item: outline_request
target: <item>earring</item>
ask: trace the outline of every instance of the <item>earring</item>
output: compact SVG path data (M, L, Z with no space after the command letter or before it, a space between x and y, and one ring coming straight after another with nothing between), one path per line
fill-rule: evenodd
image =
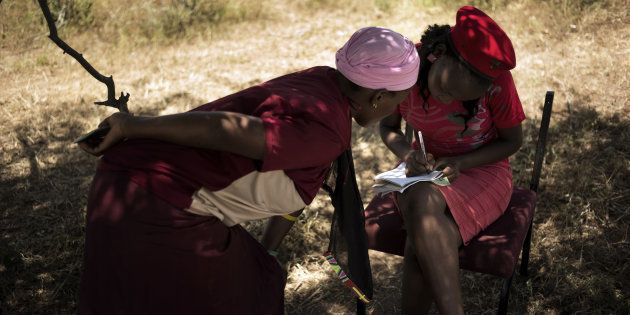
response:
M377 103L373 103L372 105L373 109L376 109L378 105Z
M427 57L427 60L432 63L436 61L437 59L437 57L431 53L431 55L430 53Z

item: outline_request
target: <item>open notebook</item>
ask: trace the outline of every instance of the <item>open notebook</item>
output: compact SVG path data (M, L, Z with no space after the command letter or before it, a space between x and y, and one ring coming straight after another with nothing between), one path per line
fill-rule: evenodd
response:
M403 162L394 169L381 173L375 176L375 183L372 187L377 194L387 193L393 191L404 192L409 187L418 182L429 181L441 186L445 186L450 184L448 180L441 171L433 171L427 174L417 176L409 177L405 175L406 164Z

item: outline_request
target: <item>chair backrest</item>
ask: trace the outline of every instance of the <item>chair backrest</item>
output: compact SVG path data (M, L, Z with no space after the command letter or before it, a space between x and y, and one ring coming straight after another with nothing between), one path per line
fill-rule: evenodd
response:
M547 91L545 99L539 132L538 140L536 148L535 153L534 165L532 173L532 177L530 181L530 190L537 192L543 162L546 149L547 136L552 108L554 96L554 91Z

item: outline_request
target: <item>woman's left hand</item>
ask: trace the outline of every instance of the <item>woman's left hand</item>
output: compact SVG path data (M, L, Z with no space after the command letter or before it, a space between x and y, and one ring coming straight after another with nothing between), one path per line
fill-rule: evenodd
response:
M460 173L460 162L457 158L453 157L444 157L442 158L438 158L435 164L434 170L441 170L451 183L456 180Z

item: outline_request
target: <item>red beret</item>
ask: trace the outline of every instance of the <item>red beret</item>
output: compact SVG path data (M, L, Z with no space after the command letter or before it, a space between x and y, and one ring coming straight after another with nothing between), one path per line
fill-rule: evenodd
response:
M450 35L451 43L459 56L477 72L491 79L497 78L502 73L510 70L514 68L516 64L515 53L511 41L498 24L482 11L472 6L464 6L457 11L456 22L455 26L451 28Z

